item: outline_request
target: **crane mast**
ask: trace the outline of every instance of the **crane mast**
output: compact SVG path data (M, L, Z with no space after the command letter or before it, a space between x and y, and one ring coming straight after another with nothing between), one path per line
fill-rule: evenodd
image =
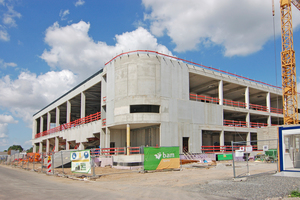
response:
M282 93L284 123L285 125L294 124L298 124L298 105L297 92L296 71L295 56L295 52L293 46L293 36L292 21L292 17L291 2L300 10L300 4L299 0L280 0L281 22L281 27L282 47L281 58L282 80Z

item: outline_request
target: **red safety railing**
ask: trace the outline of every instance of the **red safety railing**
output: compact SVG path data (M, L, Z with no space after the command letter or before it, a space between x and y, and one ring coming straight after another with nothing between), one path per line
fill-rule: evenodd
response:
M106 96L103 97L103 102L106 103Z
M238 107L242 108L246 108L247 104L243 102L234 101L225 99L224 98L223 103L224 105Z
M127 147L117 147L115 148L99 148L91 149L91 155L93 156L108 155L106 156L115 155L126 155L127 153ZM129 147L129 155L136 154L141 154L141 147Z
M102 121L102 126L106 126L106 119L105 117Z
M219 103L219 99L217 98L210 97L201 95L194 94L190 94L190 100L192 100L204 102L214 103L218 104Z
M245 148L247 147L244 145L235 145L234 144L233 149L231 145L217 146L213 145L215 146L201 146L201 151L204 153L219 153L232 152L232 148L235 152L235 150L239 150L241 146L242 147L246 147ZM257 146L258 145L250 145L252 146L252 150L254 151L258 151Z
M271 106L270 110L272 113L283 114L283 109L276 108L272 108Z
M268 112L268 107L260 105L253 104L249 104L249 109L257 110L261 111L265 111Z
M45 131L37 134L36 133L35 138L37 138L51 134L57 132L65 130L71 128L73 128L80 125L88 123L102 119L101 118L101 112L97 112L97 113L92 114L83 118L78 119L68 123L63 124L59 126Z
M253 128L267 127L269 125L266 123L262 123L254 122L250 122L250 127Z
M248 123L244 121L227 120L223 120L223 125L226 126L242 127L248 127Z

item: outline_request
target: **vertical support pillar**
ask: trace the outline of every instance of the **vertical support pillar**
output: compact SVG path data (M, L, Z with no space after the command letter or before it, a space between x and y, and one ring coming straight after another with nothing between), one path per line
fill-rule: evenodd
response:
M37 128L37 123L36 119L33 120L32 131L32 139L34 139L36 134L38 133Z
M218 87L219 95L219 105L223 105L223 80L220 80L219 83L219 89Z
M66 139L66 145L65 149L68 150L70 150L70 144Z
M55 152L58 152L59 150L59 137L55 137Z
M36 153L36 146L37 146L34 142L33 147L33 153Z
M106 142L106 130L105 132L106 129L107 128L103 129L105 128L102 128L100 134L100 147L98 148L105 148Z
M249 99L249 87L246 87L245 92L245 97L246 109L249 109L250 100Z
M266 96L266 104L268 112L272 111L271 110L271 105L270 92L268 92Z
M71 103L68 99L67 104L67 111L66 115L67 123L69 123L71 119Z
M85 116L86 100L86 97L84 92L81 92L81 105L80 109L81 111L81 115L80 113L81 118L84 118Z
M130 126L128 123L127 125L126 139L127 143L127 155L131 154L130 153Z
M46 153L49 153L50 151L50 140L48 139L46 139Z
M271 127L272 125L271 120L271 116L269 114L267 121L268 126Z
M250 115L249 111L246 115L246 117L247 127L250 128L251 127L250 122Z
M106 131L105 136L105 148L110 148L110 129L106 127L105 130L106 130L105 133Z
M39 153L42 153L43 147L43 143L41 141L39 144Z
M200 148L200 152L203 153L202 150L202 142L203 144L202 139L202 131L201 128L199 133L200 135L200 142L199 140Z
M223 146L225 145L224 138L224 131L223 129L220 133L220 137L219 142L220 140L220 146ZM223 150L223 148L222 147L219 149Z
M40 133L43 132L43 123L44 125L43 121L44 119L42 115L40 118Z
M251 133L249 131L247 134L246 142L247 140L247 145L251 145L250 140L251 142Z
M60 126L60 108L58 107L56 107L56 127Z
M47 114L47 130L50 130L51 117L51 113L49 111Z

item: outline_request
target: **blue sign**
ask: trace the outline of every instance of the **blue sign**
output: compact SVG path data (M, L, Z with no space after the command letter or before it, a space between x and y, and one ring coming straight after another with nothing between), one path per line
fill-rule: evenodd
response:
M89 153L87 152L88 151L84 152L84 157L87 158L89 157Z
M72 154L72 159L76 159L76 155L77 156L75 152Z

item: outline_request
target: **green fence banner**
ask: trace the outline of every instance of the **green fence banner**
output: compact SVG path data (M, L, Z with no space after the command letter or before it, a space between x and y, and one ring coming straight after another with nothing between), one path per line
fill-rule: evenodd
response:
M152 170L169 169L176 169L180 168L180 164L179 147L157 147L159 148L153 147L144 147L144 170L148 171Z

